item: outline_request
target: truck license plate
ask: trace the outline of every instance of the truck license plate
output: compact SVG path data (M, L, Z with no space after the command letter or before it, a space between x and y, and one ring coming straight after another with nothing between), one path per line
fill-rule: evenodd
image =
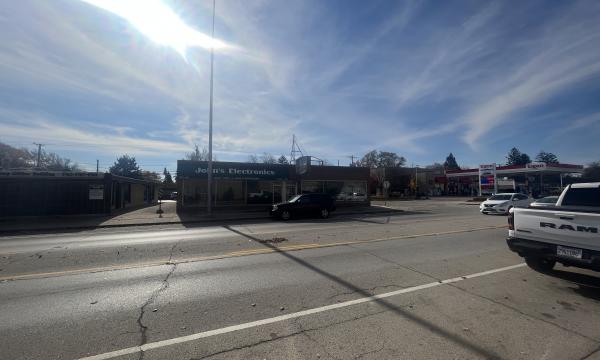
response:
M557 255L560 256L569 257L571 258L582 259L582 249L573 248L560 246L557 246Z

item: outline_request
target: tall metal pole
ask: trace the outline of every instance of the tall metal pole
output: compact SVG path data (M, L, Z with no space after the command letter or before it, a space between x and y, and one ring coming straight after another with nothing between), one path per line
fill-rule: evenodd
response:
M418 196L418 165L415 165L415 196Z
M213 6L212 29L211 42L210 75L210 88L209 121L209 133L208 174L207 183L208 187L207 192L207 211L210 216L212 213L212 182L213 178L212 161L212 138L213 116L213 82L214 60L214 41L215 19L215 5L216 0L213 0Z
M563 173L560 173L560 188L562 192L563 189Z
M40 167L41 151L41 147L45 145L44 144L38 143L33 143L38 146L37 159L36 168L38 168Z

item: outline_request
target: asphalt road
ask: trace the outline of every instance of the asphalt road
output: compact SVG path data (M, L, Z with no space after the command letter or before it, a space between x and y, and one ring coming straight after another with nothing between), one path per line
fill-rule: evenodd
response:
M445 358L566 359L600 359L600 281L597 273L558 267L551 277L531 271L505 246L505 217L478 215L477 207L448 202L424 202L412 204L387 204L411 210L401 215L376 217L358 216L287 222L232 223L221 226L182 226L109 229L59 234L6 236L0 239L0 358L5 359L228 359L432 359Z

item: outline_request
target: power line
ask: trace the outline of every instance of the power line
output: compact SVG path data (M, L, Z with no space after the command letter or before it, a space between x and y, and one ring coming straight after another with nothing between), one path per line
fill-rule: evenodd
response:
M355 162L354 161L355 156L357 158L357 162L359 157L354 155L348 155L350 156L346 156L346 157L351 159L351 164L352 166Z

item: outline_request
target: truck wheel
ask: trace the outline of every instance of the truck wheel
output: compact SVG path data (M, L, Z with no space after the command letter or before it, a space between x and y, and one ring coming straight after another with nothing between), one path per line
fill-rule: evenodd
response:
M534 270L544 273L544 272L548 272L552 270L556 263L556 262L557 261L544 258L536 257L526 257L525 260L528 266Z
M291 213L287 210L283 210L285 211L282 211L281 215L281 219L284 220L289 220L291 217Z

